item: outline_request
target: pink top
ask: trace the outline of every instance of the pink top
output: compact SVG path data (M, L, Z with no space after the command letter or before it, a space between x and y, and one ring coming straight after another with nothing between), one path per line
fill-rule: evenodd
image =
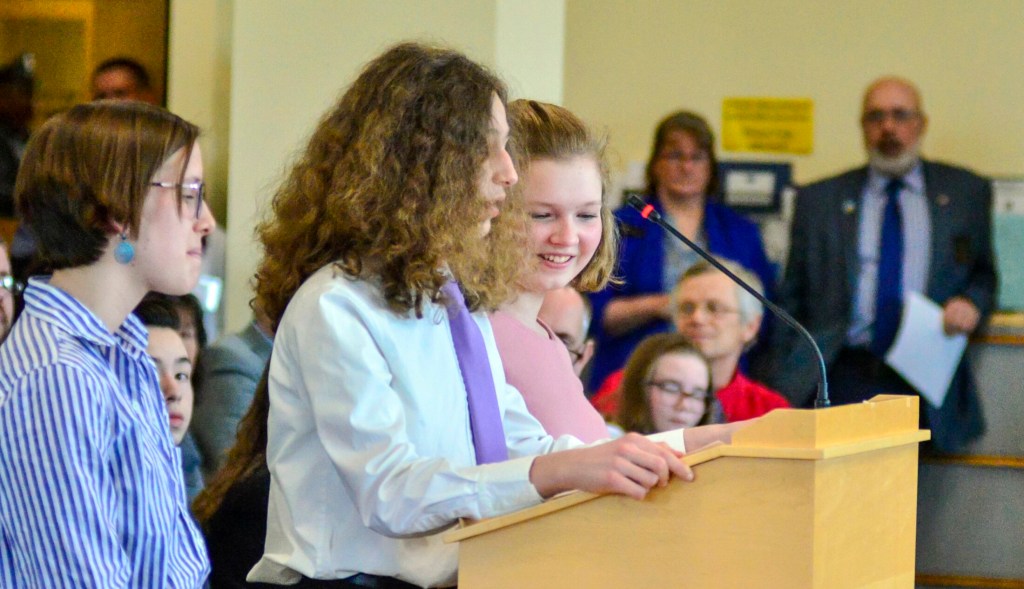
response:
M520 391L531 414L535 416L549 434L555 437L568 434L588 443L610 437L605 422L585 397L580 379L575 375L567 349L546 324L537 320L547 333L547 337L538 334L511 315L500 311L491 314L490 318L500 356L503 363L507 382Z

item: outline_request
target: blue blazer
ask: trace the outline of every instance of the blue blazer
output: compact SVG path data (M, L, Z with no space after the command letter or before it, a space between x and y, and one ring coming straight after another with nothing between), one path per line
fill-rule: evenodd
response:
M780 293L780 303L812 333L825 358L826 365L831 365L846 342L859 266L857 250L860 202L868 174L864 166L806 186L798 192L791 232L790 252ZM932 247L925 295L940 304L955 296L968 297L986 317L995 305L996 275L991 236L991 182L962 168L926 161L922 164L932 230ZM985 425L965 354L942 407L935 408L924 402L935 445L951 452L982 433ZM817 381L816 364L807 344L781 340L789 334L780 329L776 349L780 354L775 373L769 380L775 389L793 395L792 400L799 405L802 395L809 396Z
M591 334L596 340L596 352L590 367L589 390L594 392L609 374L623 367L628 357L639 342L649 335L670 330L672 326L668 321L656 320L625 334L614 336L606 334L603 328L604 311L609 302L621 297L663 293L663 270L665 262L664 230L643 218L633 207L624 206L615 212L621 239L616 275L625 282L618 286L609 286L601 291L590 295L593 311ZM708 201L705 207L703 228L707 241L707 249L716 256L737 262L753 272L762 280L769 298L774 296L776 269L766 256L760 232L756 224L722 204ZM660 214L663 209L658 199L649 197L649 201ZM763 334L766 328L763 324L761 342L765 341Z

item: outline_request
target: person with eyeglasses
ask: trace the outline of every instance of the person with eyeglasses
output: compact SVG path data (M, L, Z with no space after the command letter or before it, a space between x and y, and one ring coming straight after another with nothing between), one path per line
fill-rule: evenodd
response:
M16 186L17 210L38 240L38 253L53 275L31 277L24 292L24 310L0 348L0 547L0 586L7 588L46 587L202 587L210 569L203 540L187 509L180 452L174 445L154 363L147 354L147 332L132 311L149 291L178 295L188 292L198 280L202 251L201 240L216 224L195 186L203 181L203 167L196 126L163 109L139 103L100 102L77 105L47 121L29 141Z
M5 241L0 238L0 344L5 339L14 319L15 297L20 293L20 286L11 273L11 265Z
M566 346L576 375L581 378L594 353L594 341L588 335L590 325L592 318L592 310L588 299L574 287L567 286L546 292L538 316L538 320L544 322Z
M696 346L709 363L712 379L712 423L732 423L762 416L774 409L791 407L786 397L749 377L741 364L741 356L756 342L763 316L763 306L757 299L708 262L702 260L686 270L671 294L674 327ZM617 413L622 393L620 389L624 374L620 371L612 374L591 400L599 411L606 416ZM725 267L763 294L761 282L753 272L730 260L719 260Z
M906 79L885 76L869 84L863 97L860 123L867 155L867 165L809 184L798 192L793 216L789 257L779 297L783 306L810 331L820 346L828 368L830 395L833 404L860 402L879 393L917 394L917 390L890 368L884 360L900 322L905 294L917 291L943 307L942 328L949 334L973 334L994 307L997 282L991 234L991 182L963 168L927 160L921 157L921 145L929 123L918 88ZM941 450L955 451L982 433L984 425L968 354L964 355L941 408L924 401L922 415L931 427L933 444ZM779 329L781 355L770 383L809 404L817 378L817 364L791 334Z
M776 272L774 264L767 258L758 226L722 203L714 136L707 122L694 112L680 111L670 115L658 124L646 170L646 200L682 233L717 256L735 260L754 271L766 286L769 298L773 298ZM621 369L634 347L648 335L671 330L672 312L669 293L684 271L699 259L698 255L666 232L648 222L632 207L623 206L615 214L621 233L621 242L617 275L623 280L589 296L595 313L591 330L597 344L587 390L595 392L612 372Z
M711 369L708 361L692 341L678 333L654 334L647 338L637 347L624 368L621 391L622 401L616 417L616 424L625 431L650 434L712 423L712 388Z

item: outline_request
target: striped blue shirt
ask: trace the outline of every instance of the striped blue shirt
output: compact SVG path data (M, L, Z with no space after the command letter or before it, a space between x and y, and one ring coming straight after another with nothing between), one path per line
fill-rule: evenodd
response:
M858 240L859 271L850 326L847 336L848 343L853 346L867 346L872 338L875 313L881 231L887 197L884 188L891 179L869 168L869 176L862 193ZM931 250L931 222L922 165L919 163L903 177L903 186L899 192L904 250L902 269L902 287L904 293L915 291L922 293L926 290Z
M209 569L204 543L188 512L182 478L180 451L174 447L168 428L168 418L152 362L146 354L146 330L133 315L112 335L98 318L73 297L42 280L32 279L25 293L25 310L0 349L0 588L17 589L32 587L103 588L192 588L202 586Z

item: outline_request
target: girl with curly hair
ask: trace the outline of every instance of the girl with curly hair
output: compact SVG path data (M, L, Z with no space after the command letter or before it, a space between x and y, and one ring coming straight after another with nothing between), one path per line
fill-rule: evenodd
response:
M552 439L526 409L520 394L505 382L487 313L508 299L519 279L524 227L521 214L504 197L518 178L507 150L506 87L494 75L455 51L402 43L371 62L315 129L306 149L273 200L272 216L257 229L266 254L258 269L256 303L277 327L269 375L270 406L266 457L271 477L267 537L263 557L249 574L249 580L323 587L435 587L455 584L458 548L443 543L438 533L462 518L486 518L533 505L559 492L575 489L643 497L652 486L667 484L671 474L688 479L693 475L670 447L636 435L585 448L571 435Z

